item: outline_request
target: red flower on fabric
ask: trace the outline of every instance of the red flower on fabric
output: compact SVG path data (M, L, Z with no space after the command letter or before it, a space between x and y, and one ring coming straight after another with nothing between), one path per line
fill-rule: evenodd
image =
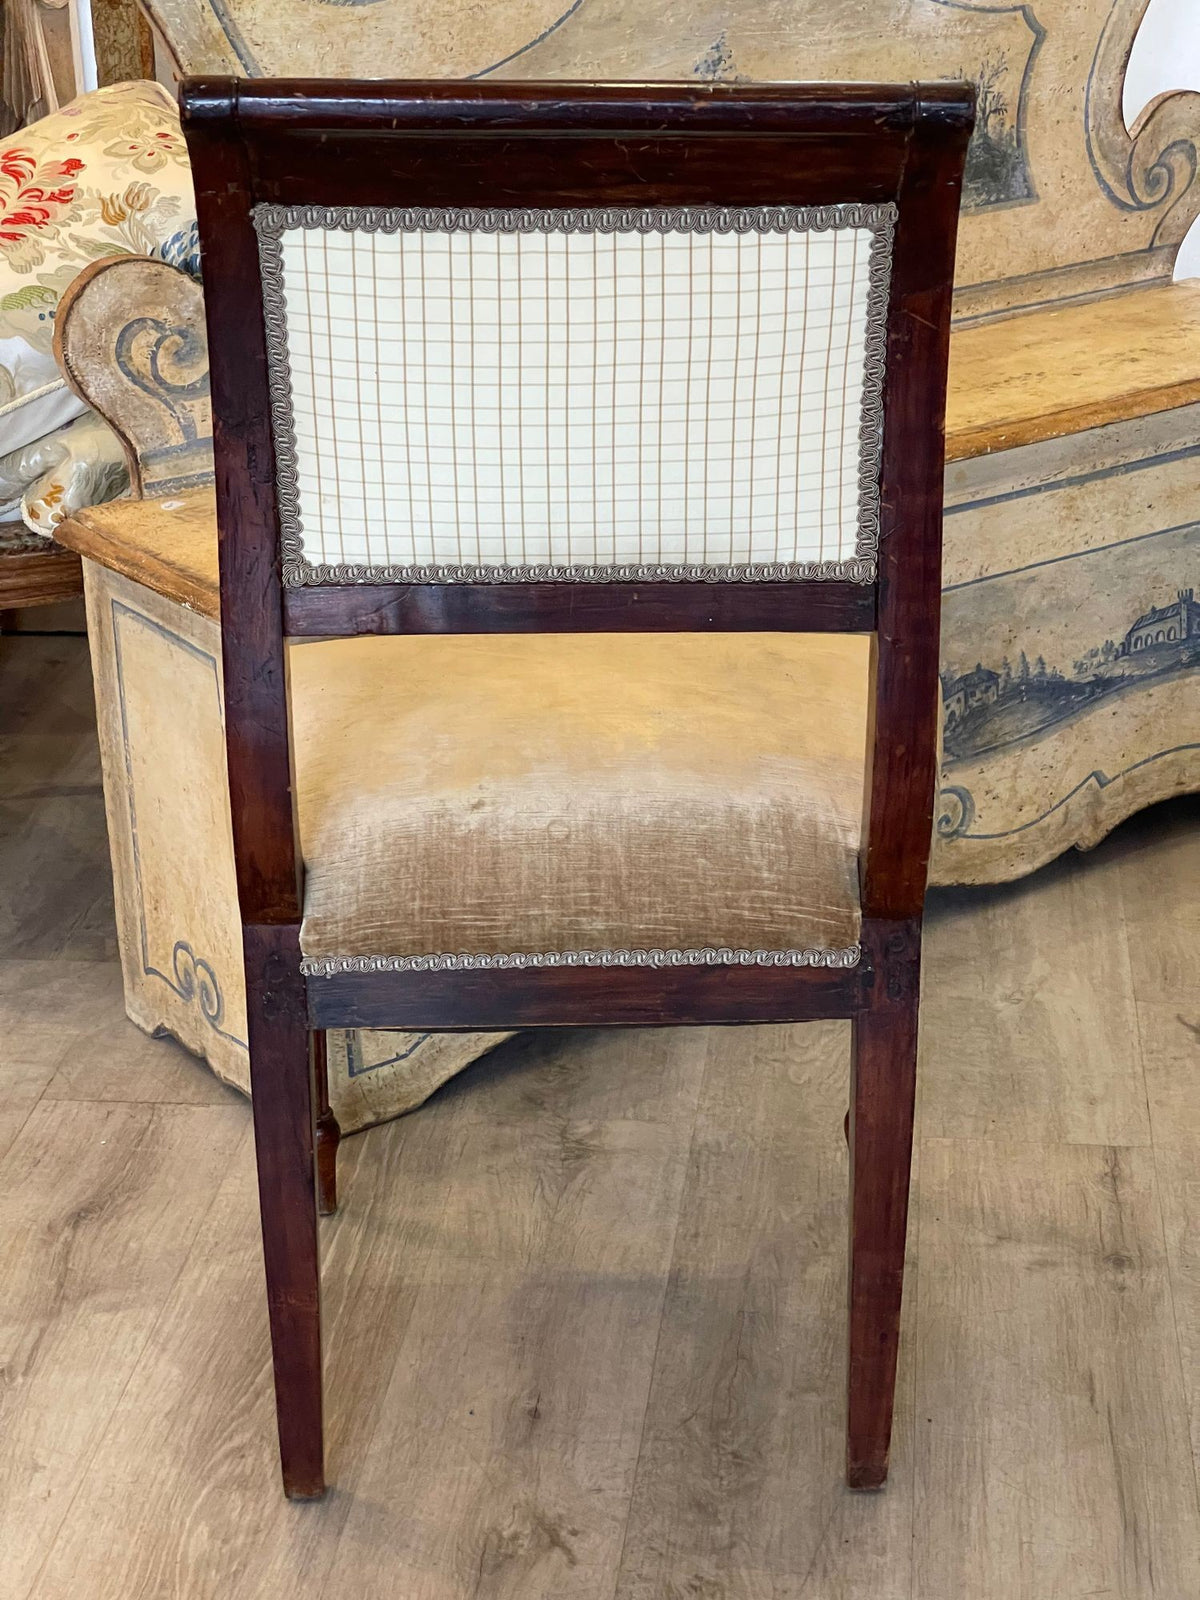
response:
M13 146L0 150L0 243L17 243L29 233L47 226L58 212L70 206L75 198L77 184L61 180L72 180L84 167L84 161L74 157L61 160L40 160L30 151Z

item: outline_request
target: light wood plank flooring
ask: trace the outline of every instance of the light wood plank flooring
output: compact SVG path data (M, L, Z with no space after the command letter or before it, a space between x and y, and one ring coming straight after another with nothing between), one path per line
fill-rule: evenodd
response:
M144 1039L122 1016L85 645L77 638L0 639L0 1597L9 1600L940 1600L1200 1600L1200 804L1182 800L1136 819L1099 849L1009 888L941 893L930 911L915 1193L892 1481L883 1495L851 1496L841 1488L847 1032L843 1026L524 1036L460 1078L417 1114L343 1144L341 1214L324 1225L331 1495L321 1505L286 1505L277 1483L248 1108L172 1042Z

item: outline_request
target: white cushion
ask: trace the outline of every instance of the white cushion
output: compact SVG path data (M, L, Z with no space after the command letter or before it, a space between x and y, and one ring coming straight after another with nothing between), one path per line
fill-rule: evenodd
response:
M60 523L81 509L116 497L128 488L128 473L124 449L117 435L95 411L87 411L66 424L0 457L0 523L20 517L33 532L52 537Z

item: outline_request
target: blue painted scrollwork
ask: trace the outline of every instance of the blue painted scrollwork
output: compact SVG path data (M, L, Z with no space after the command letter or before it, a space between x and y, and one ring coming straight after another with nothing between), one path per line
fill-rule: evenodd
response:
M966 834L974 818L975 812L974 800L969 790L960 786L947 786L940 790L938 798L936 830L939 838L948 839L960 837Z
M186 941L176 941L172 956L172 968L174 976L174 986L181 997L190 1003L197 1003L204 1018L218 1031L224 1014L224 1001L214 969L208 961L196 956L191 946Z

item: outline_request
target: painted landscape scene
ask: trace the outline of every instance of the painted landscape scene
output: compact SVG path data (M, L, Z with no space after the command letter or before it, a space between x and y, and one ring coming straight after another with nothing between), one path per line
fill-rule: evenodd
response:
M992 664L979 663L966 673L943 677L944 751L948 761L976 756L1031 737L1107 696L1133 690L1151 680L1200 668L1200 606L1191 587L1178 590L1134 619L1122 638L1108 638L1067 662L1048 662L1041 653L1031 659L1023 649Z

